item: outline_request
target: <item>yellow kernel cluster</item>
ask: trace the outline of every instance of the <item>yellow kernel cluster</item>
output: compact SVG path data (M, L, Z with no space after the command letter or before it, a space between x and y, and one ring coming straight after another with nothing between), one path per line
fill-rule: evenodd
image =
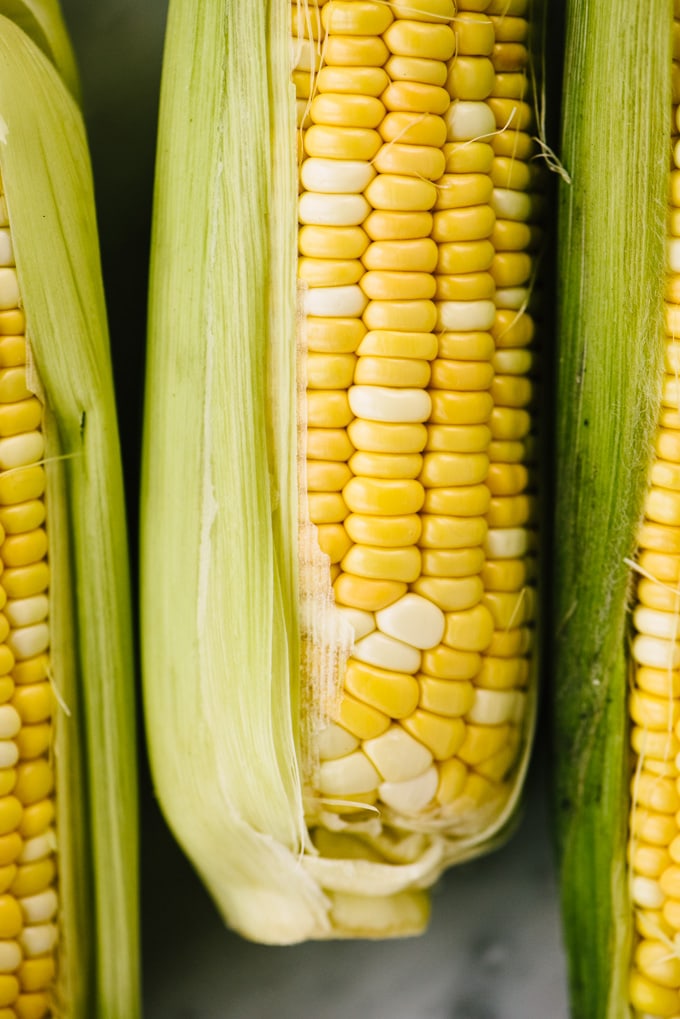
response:
M319 546L328 556L335 605L354 630L354 642L337 711L319 737L318 798L322 811L359 817L375 805L387 824L427 819L465 833L504 805L523 740L535 607L531 418L534 324L528 312L536 240L531 106L527 100L527 27L524 0L396 0L310 0L292 5L293 79L297 91L300 165L298 273L305 318L307 407L305 512L317 527Z
M0 188L0 1019L40 1019L50 1014L51 988L54 982L57 933L56 849L51 720L54 702L49 676L48 582L44 458L41 403L28 388L25 328L5 200Z
M680 416L677 377L680 360L680 136L680 89L674 88L672 155L665 305L666 351L661 410L639 543L637 596L633 614L635 675L630 702L632 744L636 766L631 782L631 813L629 847L630 888L635 915L636 939L630 977L630 998L636 1017L648 1019L678 1019L680 1015L680 487ZM680 53L675 53L674 81L680 81Z

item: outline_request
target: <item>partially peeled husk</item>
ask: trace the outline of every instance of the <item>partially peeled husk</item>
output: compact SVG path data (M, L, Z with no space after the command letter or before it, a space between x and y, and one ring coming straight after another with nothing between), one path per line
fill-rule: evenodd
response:
M51 4L2 4L2 10L27 10L34 26L43 25L41 47L11 21L0 15L0 165L25 316L31 385L44 404L50 573L50 675L58 701L55 739L59 929L54 1015L78 1019L132 1019L139 1014L136 781L133 676L128 566L122 479L90 165L82 117L70 90L76 87L55 6ZM45 53L67 68L67 83Z
M524 750L510 798L482 828L454 834L412 819L393 835L375 833L369 816L362 841L347 836L346 851L324 856L312 843L305 818L320 807L314 799L314 739L338 697L338 675L352 643L332 604L327 569L299 512L298 469L305 461L299 446L298 295L296 290L297 178L295 95L290 80L289 0L260 4L208 0L201 4L170 3L162 84L152 249L141 513L141 598L145 718L155 789L167 820L230 925L248 938L271 943L294 943L309 938L403 935L420 932L428 921L428 889L450 863L467 859L499 843L513 826L526 763L536 703L529 697Z
M573 1019L619 1019L630 1014L627 990L633 927L626 858L631 766L627 717L632 570L660 400L663 357L663 296L670 141L672 4L666 0L612 5L603 0L567 4L561 160L570 179L561 183L558 246L559 339L557 352L556 499L554 586L556 816L564 924Z

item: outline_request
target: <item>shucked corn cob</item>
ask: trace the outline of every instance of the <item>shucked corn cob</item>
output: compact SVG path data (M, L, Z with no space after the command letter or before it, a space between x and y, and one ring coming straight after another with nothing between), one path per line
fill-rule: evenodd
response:
M152 268L142 533L142 605L147 726L156 785L168 819L232 925L257 940L292 941L311 936L400 934L421 930L428 914L424 889L450 863L490 848L511 824L525 766L534 715L535 505L531 416L534 324L528 312L536 245L526 2L491 0L336 0L259 6L214 2L170 5L162 98Z
M680 812L680 747L678 723L680 716L679 628L680 620L680 480L680 405L677 375L680 297L680 260L678 256L680 151L678 147L680 90L674 89L671 128L672 171L669 190L667 269L664 297L664 368L660 413L654 443L654 454L644 506L644 520L638 536L637 579L633 618L635 636L631 652L635 663L630 708L632 724L631 737L635 766L631 782L631 807L628 854L631 899L635 918L635 933L629 997L636 1013L656 1017L680 1016ZM680 80L680 50L673 48L673 82ZM674 33L680 29L676 16Z
M638 576L633 622L636 635L632 649L635 668L630 708L635 769L631 782L631 807L628 862L631 873L630 887L636 930L629 996L634 1009L655 1017L680 1015L680 929L678 866L680 859L680 784L678 728L680 695L678 650L680 611L679 535L680 527L678 468L680 461L680 402L677 382L680 293L680 260L678 256L678 225L680 156L678 147L680 100L680 50L674 45L672 75L671 168L664 316L665 336L661 406L644 509L645 516L639 535ZM675 37L680 29L677 9L673 29Z
M557 603L558 612L557 767L566 943L570 953L573 1015L577 1017L676 1019L680 1014L678 839L678 581L679 544L678 477L680 424L677 379L678 305L678 134L680 5L654 2L648 5L574 4L568 15L564 102L564 161L572 182L563 188L560 247L561 325L558 432ZM607 60L614 31L626 24L616 61Z
M136 904L135 773L125 535L121 482L89 166L81 117L61 75L75 88L73 62L56 5L13 5L13 13L44 51L8 19L0 16L0 599L0 1018L41 1019L45 1016L131 1018L138 1014Z

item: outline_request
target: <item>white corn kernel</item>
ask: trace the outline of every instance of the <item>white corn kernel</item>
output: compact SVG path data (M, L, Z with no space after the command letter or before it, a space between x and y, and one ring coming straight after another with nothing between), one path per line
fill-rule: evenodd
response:
M20 854L18 858L18 862L23 863L33 862L44 858L56 850L56 835L53 829L49 829L41 834L25 840Z
M466 716L467 720L476 724L493 726L512 721L516 718L518 707L518 692L513 690L493 690L478 688L475 691L475 697L472 707Z
M371 210L368 201L360 194L328 194L312 192L305 192L299 197L298 210L298 216L301 223L305 224L327 226L356 226L362 223Z
M401 782L384 782L379 787L379 795L384 803L399 813L412 815L424 810L432 800L436 792L438 784L438 771L433 764L422 774L412 779Z
M447 128L447 141L467 141L491 135L496 133L496 124L494 115L489 106L483 101L468 101L460 100L451 103L445 117Z
M6 640L16 659L23 660L33 657L47 650L49 643L49 629L46 623L37 623L30 626L23 627L12 630Z
M304 301L306 315L332 318L337 317L360 318L368 303L368 299L359 286L350 284L345 286L310 288L306 291Z
M17 735L21 728L21 717L16 709L11 704L2 704L0 707L0 740L7 740Z
M20 965L23 957L20 945L17 941L9 940L0 940L0 973L5 973L14 972Z
M404 423L419 423L427 420L431 412L431 398L424 389L393 388L377 386L352 386L348 391L349 406L356 417L374 421Z
M667 640L676 640L680 634L680 616L673 612L666 612L641 606L637 606L633 616L633 622L638 632L649 636L663 638Z
M21 599L10 599L6 604L4 611L11 626L16 627L22 627L43 621L47 618L48 610L48 599L45 593Z
M495 188L492 194L491 205L498 218L519 221L525 221L530 218L531 208L531 197L525 192L508 189Z
M399 783L413 779L421 775L431 766L433 759L430 751L398 725L394 725L380 736L364 741L363 750L378 770L385 781Z
M331 721L317 736L317 748L321 760L331 760L343 757L351 753L359 747L359 740L346 730Z
M376 789L380 781L380 777L372 764L362 751L358 750L341 758L322 762L319 771L319 790L322 795L333 796L345 796L362 793L366 793Z
M529 289L526 287L509 287L507 288L497 288L495 296L495 303L497 308L516 310L520 310L527 305L529 297Z
M24 466L34 463L42 458L44 454L44 440L42 432L33 431L0 439L0 469L7 470Z
M356 642L375 630L376 626L375 619L373 613L359 609L345 606L337 606L336 610L353 628Z
M667 269L674 273L680 273L680 238L671 238L667 240Z
M632 651L634 659L638 664L660 669L671 668L676 668L680 666L680 646L677 642L641 635L637 635L633 642Z
M493 325L496 313L496 306L493 301L483 300L475 301L437 301L437 329L454 331L489 330Z
M43 924L29 925L24 927L18 939L26 957L34 957L48 953L55 947L57 939L57 926L48 922Z
M638 906L648 909L658 909L662 907L665 897L657 881L634 874L631 884L631 891L632 901Z
M12 740L0 739L0 769L12 767L16 764L19 758L19 753L17 745Z
M445 615L439 608L427 599L415 593L407 593L391 605L376 613L376 622L379 630L387 635L404 641L414 647L423 650L434 648L441 642L445 629Z
M485 549L489 558L495 559L522 558L528 550L529 538L527 530L523 528L498 528L500 529L488 529L485 541Z
M20 907L26 924L43 924L53 919L57 912L58 904L56 892L52 887L42 892L32 896L25 897L19 900Z
M303 186L310 192L340 194L361 193L375 176L376 171L369 162L357 160L338 160L315 157L310 157L302 163L300 175Z
M4 228L0 230L0 266L14 266L14 256L11 238L11 234L8 229Z
M380 631L375 631L355 644L352 653L357 660L383 668L399 672L414 673L420 669L421 656L419 651L407 643L388 636Z
M19 306L19 291L16 270L12 267L0 267L0 310L12 309Z

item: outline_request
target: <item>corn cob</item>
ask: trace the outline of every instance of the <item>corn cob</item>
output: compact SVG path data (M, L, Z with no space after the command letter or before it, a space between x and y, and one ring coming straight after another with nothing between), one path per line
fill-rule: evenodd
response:
M556 729L557 797L566 945L569 953L573 1016L654 1019L680 1015L680 1000L674 928L660 914L672 910L673 844L677 803L674 722L676 587L677 519L675 484L678 411L675 364L677 282L673 262L677 213L669 169L678 103L677 24L672 3L610 7L604 3L574 4L568 9L563 106L563 160L572 182L562 185L559 249L560 316L558 370L556 600L557 660ZM609 59L614 35L618 39L616 61ZM662 904L662 888L671 889L668 907ZM627 112L623 123L614 106Z
M56 5L12 5L27 33L0 14L0 601L0 1016L4 1019L41 1019L45 1016L131 1018L138 1014L134 728L127 566L121 477L90 172L82 120L64 81L77 92L73 60Z
M315 936L408 934L423 928L429 910L424 890L448 864L491 848L511 827L532 732L535 702L535 505L531 419L534 322L527 311L536 249L525 3L466 0L275 2L266 10L217 1L199 5L170 4L162 93L154 222L142 507L142 619L147 728L156 788L171 825L205 879L230 925L258 940L284 942ZM179 299L181 275L192 293Z
M635 768L630 787L631 801L628 853L631 898L635 916L635 938L629 991L632 1008L655 1017L680 1015L680 983L678 889L680 785L677 726L680 689L678 685L677 629L680 600L678 561L678 440L680 423L677 378L678 306L680 302L680 262L677 256L680 151L678 147L680 88L680 51L674 43L672 70L671 165L669 196L667 260L664 296L664 368L660 410L654 442L654 453L644 505L644 517L638 537L637 579L633 618L635 636L632 646L634 673L630 704L631 738ZM675 39L680 29L677 7L672 31Z

